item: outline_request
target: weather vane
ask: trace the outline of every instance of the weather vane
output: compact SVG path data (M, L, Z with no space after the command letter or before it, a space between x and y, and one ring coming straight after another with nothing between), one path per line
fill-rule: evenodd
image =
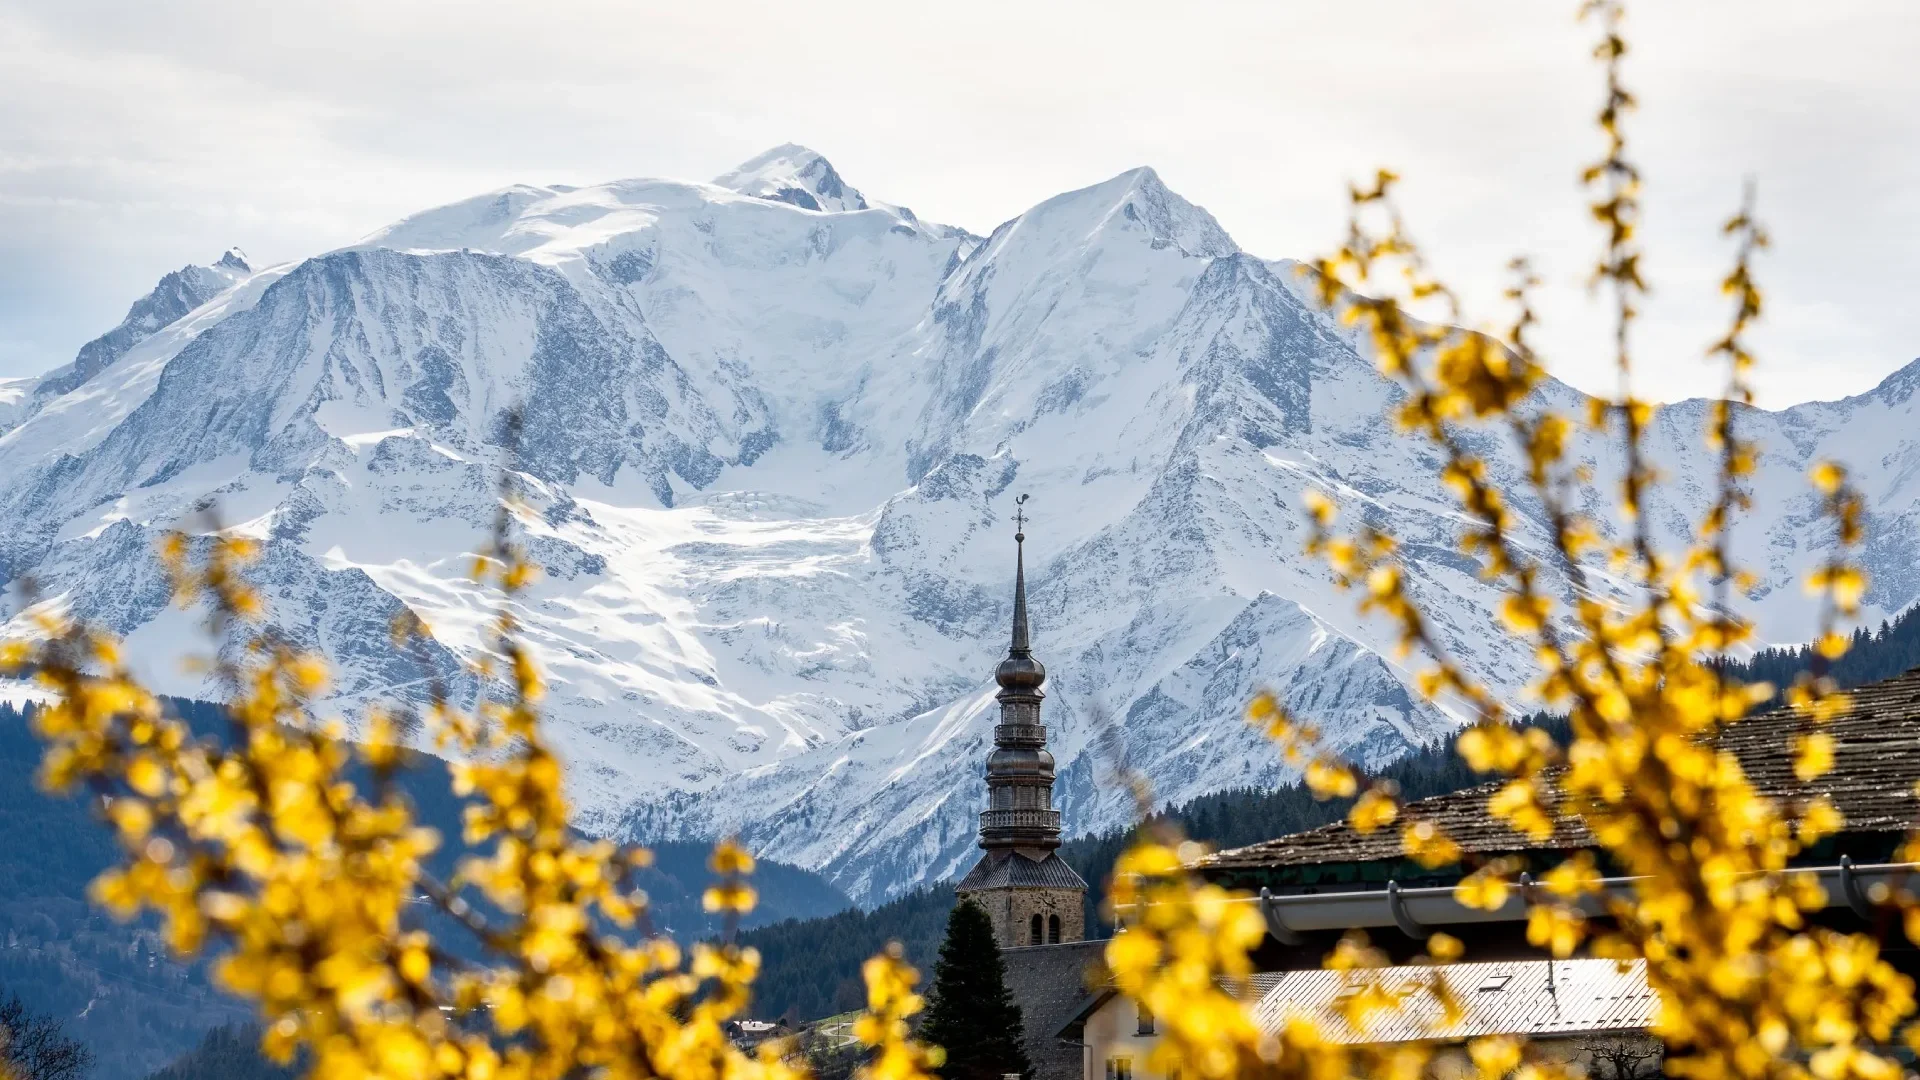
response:
M1024 525L1025 519L1023 507L1029 496L1025 492L1016 497L1016 511L1015 515L1016 529L1016 541L1024 541Z

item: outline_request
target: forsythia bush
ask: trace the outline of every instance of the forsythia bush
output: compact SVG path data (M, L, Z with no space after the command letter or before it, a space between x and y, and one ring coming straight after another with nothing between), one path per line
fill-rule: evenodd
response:
M1585 418L1552 415L1531 402L1544 370L1529 341L1531 275L1516 261L1513 324L1500 335L1466 332L1452 293L1431 277L1393 207L1391 173L1355 192L1348 243L1316 266L1321 301L1367 335L1382 370L1408 390L1398 421L1437 446L1468 522L1462 546L1507 593L1502 619L1539 657L1538 696L1573 719L1569 748L1510 726L1499 702L1441 654L1405 587L1390 538L1373 529L1337 534L1333 504L1309 491L1315 550L1424 660L1419 689L1478 718L1460 746L1475 768L1509 777L1488 809L1524 833L1549 831L1557 814L1576 817L1638 882L1632 897L1607 902L1614 927L1594 936L1574 904L1600 880L1592 859L1578 856L1547 876L1527 934L1553 953L1644 959L1663 1004L1656 1028L1673 1074L1702 1078L1892 1080L1900 1071L1883 1047L1912 1033L1913 983L1886 963L1874 939L1807 926L1821 889L1786 868L1789 857L1842 825L1830 803L1780 807L1756 796L1735 762L1703 740L1768 693L1722 680L1712 660L1750 632L1721 601L1744 581L1726 546L1755 450L1736 436L1733 402L1749 402L1746 329L1762 308L1749 263L1766 241L1748 206L1726 226L1739 251L1725 287L1736 309L1727 335L1712 348L1730 375L1705 437L1720 452L1719 492L1690 551L1661 553L1639 511L1657 478L1640 442L1654 409L1630 393L1629 333L1644 286L1636 241L1640 177L1626 153L1620 4L1593 0L1582 11L1603 25L1605 157L1585 174L1607 243L1594 275L1614 303L1620 392ZM472 856L449 881L434 881L422 861L443 839L418 825L389 782L404 760L398 713L373 712L353 750L312 714L328 672L257 628L261 603L243 580L252 542L216 531L198 542L176 537L164 554L182 600L206 602L230 699L231 733L218 744L196 739L126 672L111 638L47 615L33 639L3 646L0 674L32 674L56 696L37 716L48 788L98 794L125 860L95 883L96 899L120 916L157 912L180 954L217 950L219 981L260 1008L266 1052L283 1061L304 1046L317 1078L784 1080L802 1069L776 1045L749 1056L729 1046L721 1025L745 1011L758 957L733 943L680 945L652 932L629 874L648 854L569 833L559 764L540 736L540 679L509 612L531 571L507 540L516 507L509 487L493 540L474 570L504 596L482 681L505 688L472 713L436 694L423 720L453 761ZM1195 847L1155 833L1124 854L1111 894L1122 928L1106 951L1117 986L1162 1021L1153 1068L1185 1077L1417 1077L1432 1047L1332 1045L1304 1018L1268 1037L1221 984L1250 974L1249 953L1265 932L1256 908L1187 873ZM869 1004L855 1031L874 1051L864 1073L872 1080L921 1080L942 1058L909 1038L917 975L892 951L866 964ZM1627 528L1617 544L1573 508L1584 478L1563 459L1568 435L1581 422L1618 433L1626 465L1617 498ZM1519 448L1552 537L1552 566L1517 542L1509 503L1460 434L1470 424L1503 429ZM1845 647L1833 623L1855 609L1864 584L1844 555L1860 538L1860 502L1837 465L1815 471L1836 529L1833 556L1811 582L1828 600L1822 649ZM1356 794L1356 774L1315 748L1312 730L1262 696L1250 710L1322 795ZM1373 788L1351 810L1358 829L1400 828L1409 856L1435 867L1458 861L1461 852L1433 823L1404 819L1390 792ZM1821 726L1846 702L1824 679L1792 688L1805 720L1795 748L1803 778L1825 771L1833 749ZM1507 1036L1475 1040L1469 1058L1487 1080L1564 1070ZM726 842L715 850L711 910L750 910L750 856ZM484 961L471 961L402 917L423 898L478 944ZM1508 866L1477 865L1458 888L1462 902L1492 908L1508 897ZM1362 970L1385 961L1356 934L1326 959L1332 968ZM1393 1007L1404 990L1374 985L1346 1001L1350 1019ZM1634 586L1628 600L1608 602L1583 577L1598 562ZM1460 942L1438 933L1427 945L1436 963L1459 956ZM345 778L355 753L372 779L365 790ZM394 647L417 645L426 629L401 624ZM1419 303L1439 304L1444 320L1414 318ZM1917 937L1920 909L1899 897Z
M1636 236L1641 178L1627 155L1623 123L1635 102L1621 83L1621 3L1592 0L1581 11L1604 26L1596 52L1607 77L1599 123L1607 153L1583 175L1607 241L1593 278L1612 298L1620 391L1586 417L1559 417L1529 399L1545 374L1530 342L1532 277L1524 261L1513 263L1515 319L1502 335L1463 331L1455 295L1430 275L1391 201L1392 173L1353 193L1348 242L1312 269L1322 302L1367 335L1381 370L1408 391L1397 420L1442 453L1442 477L1468 519L1461 546L1506 593L1502 619L1542 665L1533 689L1548 707L1570 714L1574 738L1564 752L1540 731L1513 728L1497 699L1443 655L1406 590L1391 538L1372 528L1337 535L1333 502L1316 490L1304 496L1316 526L1310 548L1399 628L1403 654L1420 654L1419 688L1478 717L1459 745L1474 769L1510 777L1487 808L1518 831L1545 838L1558 814L1578 819L1636 883L1631 897L1605 901L1614 928L1592 936L1575 901L1596 893L1601 875L1584 852L1547 874L1527 925L1528 940L1562 958L1583 947L1598 957L1643 958L1662 1005L1653 1033L1668 1043L1667 1071L1676 1076L1890 1080L1902 1074L1887 1048L1898 1039L1918 1046L1913 981L1887 964L1874 937L1810 927L1805 916L1825 903L1819 884L1786 868L1790 857L1845 824L1824 796L1786 807L1758 797L1735 761L1706 738L1772 692L1725 681L1713 661L1751 634L1723 601L1749 579L1730 561L1727 539L1756 451L1734 433L1734 403L1750 404L1747 328L1762 310L1750 260L1767 242L1748 202L1724 227L1739 249L1723 288L1735 307L1728 333L1708 351L1727 364L1728 383L1703 435L1719 454L1718 493L1686 552L1660 552L1640 509L1658 479L1641 443L1654 408L1631 394L1629 334L1644 285ZM1304 1019L1268 1039L1216 980L1244 977L1264 927L1255 909L1187 876L1176 837L1132 849L1116 869L1114 898L1125 927L1107 950L1118 985L1164 1021L1153 1067L1195 1076L1415 1077L1430 1059L1431 1046L1329 1046ZM1835 529L1831 558L1808 581L1827 601L1819 651L1834 658L1847 646L1834 622L1855 612L1865 581L1845 556L1861 540L1861 501L1838 464L1821 464L1812 475ZM1625 465L1617 496L1627 535L1615 544L1573 508L1585 478L1565 461L1567 436L1579 422L1617 434ZM1473 425L1503 430L1519 450L1552 541L1548 566L1518 543L1509 501L1461 434ZM1264 695L1250 709L1324 796L1356 794L1355 774L1314 747L1313 732ZM1402 818L1388 790L1361 792L1349 819L1363 833L1399 825L1407 856L1433 868L1459 862L1461 851L1434 823ZM1847 705L1828 679L1807 677L1788 694L1804 720L1795 739L1796 774L1809 781L1831 768L1832 740L1821 727ZM1568 1066L1530 1054L1522 1039L1498 1035L1472 1041L1469 1056L1482 1077L1549 1077ZM1472 868L1455 893L1464 905L1493 909L1508 899L1512 868L1494 862ZM1368 1013L1395 1007L1400 993L1358 977L1364 989L1342 1006L1357 1029ZM1384 959L1353 934L1326 961L1340 970L1382 966ZM1633 586L1626 602L1607 603L1584 570L1597 562ZM1460 955L1460 942L1436 933L1426 951L1438 963ZM1920 907L1898 894L1910 937L1920 942ZM1439 323L1414 318L1408 306L1425 302L1445 312Z
M536 710L542 684L504 602L491 634L506 691L471 714L456 710L438 693L426 721L455 758L455 791L465 797L464 838L474 851L450 881L434 881L422 861L442 840L419 824L389 783L404 760L394 715L374 712L356 751L311 716L311 703L327 682L325 666L252 628L261 605L240 571L254 553L252 541L216 534L197 560L179 536L163 552L180 597L208 600L215 638L239 642L217 674L232 688L225 745L197 740L124 670L111 639L48 617L40 640L6 644L0 670L31 673L57 696L34 720L47 745L42 777L50 789L96 792L126 851L125 863L95 881L95 898L121 917L156 911L181 955L218 948L217 979L262 1010L265 1052L282 1062L305 1046L320 1080L529 1079L582 1075L683 1080L787 1080L800 1072L773 1047L749 1057L727 1042L722 1024L744 1012L758 957L732 943L681 946L647 927L645 899L627 880L650 856L569 832L560 764L541 740ZM866 1073L874 1080L919 1080L940 1056L907 1040L907 1018L920 1008L912 971L892 952L868 961L869 1008L854 1030L877 1051ZM724 842L711 858L720 880L703 898L709 910L736 914L752 909L751 856ZM531 577L519 553L504 541L515 506L507 493L493 546L476 560L475 574L510 600ZM401 917L418 900L429 902L482 946L486 962L469 962ZM367 792L344 778L354 752L373 777ZM397 625L395 647L405 649L420 626Z

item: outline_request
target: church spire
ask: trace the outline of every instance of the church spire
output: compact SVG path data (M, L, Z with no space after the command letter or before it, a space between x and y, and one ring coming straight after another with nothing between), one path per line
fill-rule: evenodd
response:
M1024 492L1016 500L1016 576L1010 656L1030 656L1029 629L1024 571L1024 504L1028 497Z
M1044 730L1039 728L1039 703L1045 697L1040 688L1046 677L1045 667L1032 657L1024 569L1024 506L1027 496L1023 494L1016 499L1016 575L1011 642L1007 656L996 669L996 680L1001 688L997 698L1002 704L1002 724L996 731L996 746L1001 730L1011 724L1030 725L1036 729L1033 735L1035 746L1043 746ZM1048 780L1050 791L1051 771L1049 758Z
M987 761L988 806L980 815L979 844L985 854L955 888L961 897L980 903L988 912L1002 948L1079 941L1084 933L1082 910L1086 883L1059 857L1061 814L1051 805L1056 762L1047 747L1040 713L1047 670L1032 654L1024 568L1025 494L1016 498L1016 570L1011 639L1008 652L995 671L1001 715L994 729L994 748Z
M1024 496L1016 499L1016 576L1011 643L1007 655L995 671L1002 717L995 729L995 747L987 766L990 807L982 816L980 844L985 849L1012 849L1039 854L1059 846L1060 816L1051 803L1055 761L1046 746L1040 714L1046 670L1032 655L1024 570Z

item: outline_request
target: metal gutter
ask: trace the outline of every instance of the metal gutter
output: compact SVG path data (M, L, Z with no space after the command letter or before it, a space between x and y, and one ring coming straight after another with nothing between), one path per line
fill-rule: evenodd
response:
M1536 885L1523 873L1503 905L1493 910L1472 909L1455 900L1453 886L1405 888L1390 880L1384 890L1274 896L1263 888L1260 895L1239 902L1258 903L1270 936L1284 944L1297 944L1305 932L1392 926L1412 938L1423 939L1434 928L1451 925L1525 921ZM1788 869L1789 873L1813 874L1827 894L1827 908L1845 906L1864 918L1874 916L1878 906L1920 872L1920 863L1854 864L1844 856L1837 865ZM1608 900L1631 897L1637 877L1602 878L1598 892L1581 897L1575 905L1590 915L1605 915Z

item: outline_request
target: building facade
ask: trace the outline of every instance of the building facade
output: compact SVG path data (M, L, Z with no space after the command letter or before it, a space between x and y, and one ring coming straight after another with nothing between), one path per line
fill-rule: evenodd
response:
M1085 938L1083 903L1087 883L1058 856L1062 817L1052 804L1054 760L1046 746L1046 732L1041 715L1046 668L1032 655L1024 573L1024 531L1016 533L1016 577L1010 650L995 672L1000 716L986 770L988 804L980 819L981 859L955 887L960 899L981 904L993 922L997 942L1004 948L1073 943Z

